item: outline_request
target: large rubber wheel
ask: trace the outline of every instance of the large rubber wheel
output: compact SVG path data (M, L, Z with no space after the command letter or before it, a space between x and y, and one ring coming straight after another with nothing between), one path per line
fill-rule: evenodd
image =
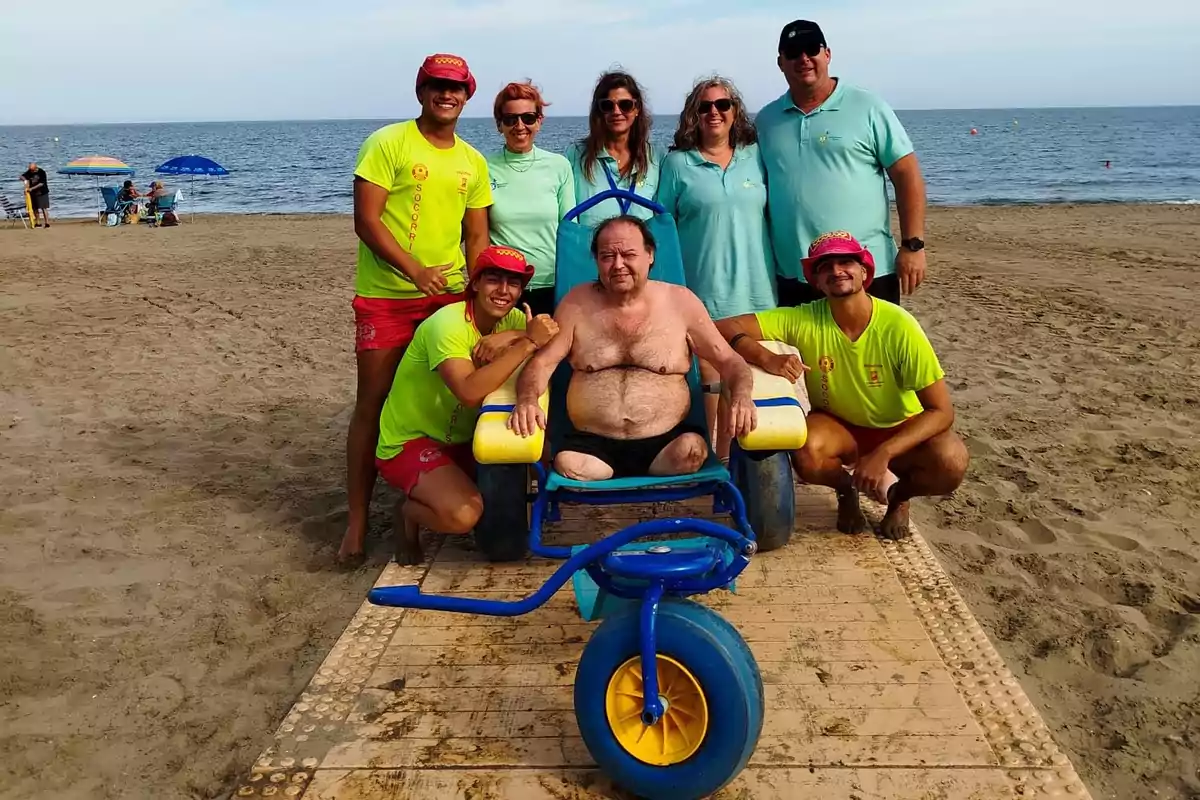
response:
M529 487L529 467L521 464L480 464L477 468L477 485L483 501L483 512L473 531L476 545L488 560L494 562L522 560L527 554L529 537L528 495Z
M735 484L742 496L746 506L748 519L755 536L759 552L766 552L781 548L789 542L795 525L795 492L791 463L787 452L779 452L761 460L755 460L744 455L740 457L735 476Z
M665 699L666 713L654 726L647 727L639 720L642 709L639 615L635 610L608 618L597 630L584 649L574 684L574 706L583 741L603 772L619 786L646 800L687 800L706 797L732 781L746 765L759 740L763 722L764 697L761 676L748 646L732 625L710 609L690 601L664 598L657 613L656 642L660 697Z

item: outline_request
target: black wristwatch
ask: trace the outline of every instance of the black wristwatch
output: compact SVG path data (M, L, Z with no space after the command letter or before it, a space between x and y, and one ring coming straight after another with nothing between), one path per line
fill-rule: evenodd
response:
M925 248L925 244L923 240L919 238L914 237L907 239L901 239L900 246L914 252L919 251Z

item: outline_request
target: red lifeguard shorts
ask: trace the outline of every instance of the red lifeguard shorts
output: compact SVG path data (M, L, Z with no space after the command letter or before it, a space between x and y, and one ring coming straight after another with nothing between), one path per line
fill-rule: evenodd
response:
M355 313L356 329L356 352L379 349L404 348L411 342L418 325L442 307L464 299L464 293L437 295L411 299L377 298L355 297L352 304Z
M474 481L475 475L475 462L471 443L448 445L426 437L422 437L405 443L395 456L387 460L376 458L375 462L379 473L389 485L408 495L417 484L422 475L445 466L456 465Z

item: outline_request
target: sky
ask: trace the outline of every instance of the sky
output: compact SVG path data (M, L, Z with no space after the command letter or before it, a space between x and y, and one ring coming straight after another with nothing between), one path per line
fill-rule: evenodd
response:
M122 7L72 0L47 3L1 0L0 125L218 120L405 119L418 111L411 86L421 60L431 52L450 52L466 57L480 85L466 116L489 116L493 94L509 80L533 79L551 102L548 115L583 115L598 74L615 65L630 70L646 88L652 112L676 113L695 79L716 72L731 78L755 111L784 91L776 62L779 29L797 16L820 23L832 50L832 74L876 92L898 109L991 108L1200 104L1200 49L1193 44L1200 25L1200 2L1190 0L954 0L722 0L421 0L169 0Z

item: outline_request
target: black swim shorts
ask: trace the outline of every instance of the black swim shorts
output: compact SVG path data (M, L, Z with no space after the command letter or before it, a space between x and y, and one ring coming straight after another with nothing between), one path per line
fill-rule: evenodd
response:
M641 439L614 439L572 429L564 435L559 452L571 451L593 456L603 461L613 469L613 478L645 477L649 475L649 469L654 460L663 449L678 437L688 433L695 433L707 442L707 437L703 428L689 423L685 420L666 433Z

